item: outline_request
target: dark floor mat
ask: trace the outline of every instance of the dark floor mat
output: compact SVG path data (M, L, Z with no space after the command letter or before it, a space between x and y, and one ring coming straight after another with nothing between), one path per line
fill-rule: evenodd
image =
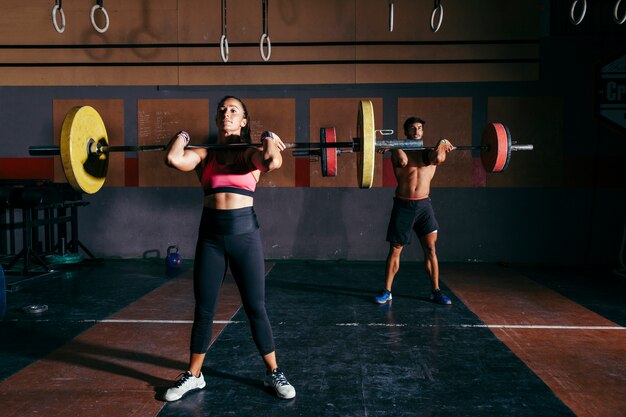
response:
M292 400L278 400L262 383L263 365L251 337L245 314L241 310L209 350L203 371L207 380L207 387L163 408L158 417L189 416L386 416L568 416L574 415L534 373L499 341L489 329L470 326L483 323L444 287L453 300L453 306L439 306L429 301L429 282L419 264L404 266L396 279L392 303L380 306L373 302L374 293L382 287L384 265L380 263L278 263L270 273L267 283L267 306L276 341L279 365L296 388L298 396Z

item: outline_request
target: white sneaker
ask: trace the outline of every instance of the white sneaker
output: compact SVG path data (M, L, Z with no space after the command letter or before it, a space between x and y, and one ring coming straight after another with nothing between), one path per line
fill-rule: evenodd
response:
M295 389L288 381L282 371L276 369L270 374L266 374L264 381L264 385L267 387L273 387L275 390L278 397L282 399L291 399L295 397L296 393Z
M187 371L183 373L174 385L165 392L164 399L167 401L175 401L179 399L188 392L197 389L203 389L206 385L203 375L200 372L200 376L196 378L191 372Z

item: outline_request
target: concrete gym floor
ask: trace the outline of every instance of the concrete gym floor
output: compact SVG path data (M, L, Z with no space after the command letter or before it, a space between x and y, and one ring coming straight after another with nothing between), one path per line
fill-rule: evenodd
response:
M279 364L298 392L295 400L279 400L262 385L263 366L256 350L232 278L226 278L204 370L207 387L170 404L160 400L165 389L186 366L193 305L190 262L175 273L167 272L162 260L113 260L65 267L65 271L41 279L7 294L7 312L0 326L0 409L3 417L50 416L228 416L626 416L626 281L607 272L478 264L441 264L442 289L452 298L452 306L438 306L429 301L429 283L420 263L404 262L395 283L392 303L378 307L371 299L383 284L383 262L288 262L267 264L267 307L274 330ZM48 310L40 314L24 313L23 306L46 303Z

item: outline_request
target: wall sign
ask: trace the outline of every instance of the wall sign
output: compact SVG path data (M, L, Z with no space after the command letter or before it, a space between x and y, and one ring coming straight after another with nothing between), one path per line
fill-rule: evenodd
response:
M601 69L599 77L599 88L597 102L597 110L601 118L607 121L612 125L617 127L620 131L626 135L626 55L624 55L603 66Z

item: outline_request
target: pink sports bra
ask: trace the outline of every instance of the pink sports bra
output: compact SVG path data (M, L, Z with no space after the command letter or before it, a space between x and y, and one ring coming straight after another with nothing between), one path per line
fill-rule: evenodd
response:
M238 152L234 163L230 165L222 165L218 163L215 152L209 151L207 155L207 161L203 170L201 180L205 196L217 193L224 192L234 193L249 196L253 196L257 184L257 180L250 169L243 157L244 152Z

